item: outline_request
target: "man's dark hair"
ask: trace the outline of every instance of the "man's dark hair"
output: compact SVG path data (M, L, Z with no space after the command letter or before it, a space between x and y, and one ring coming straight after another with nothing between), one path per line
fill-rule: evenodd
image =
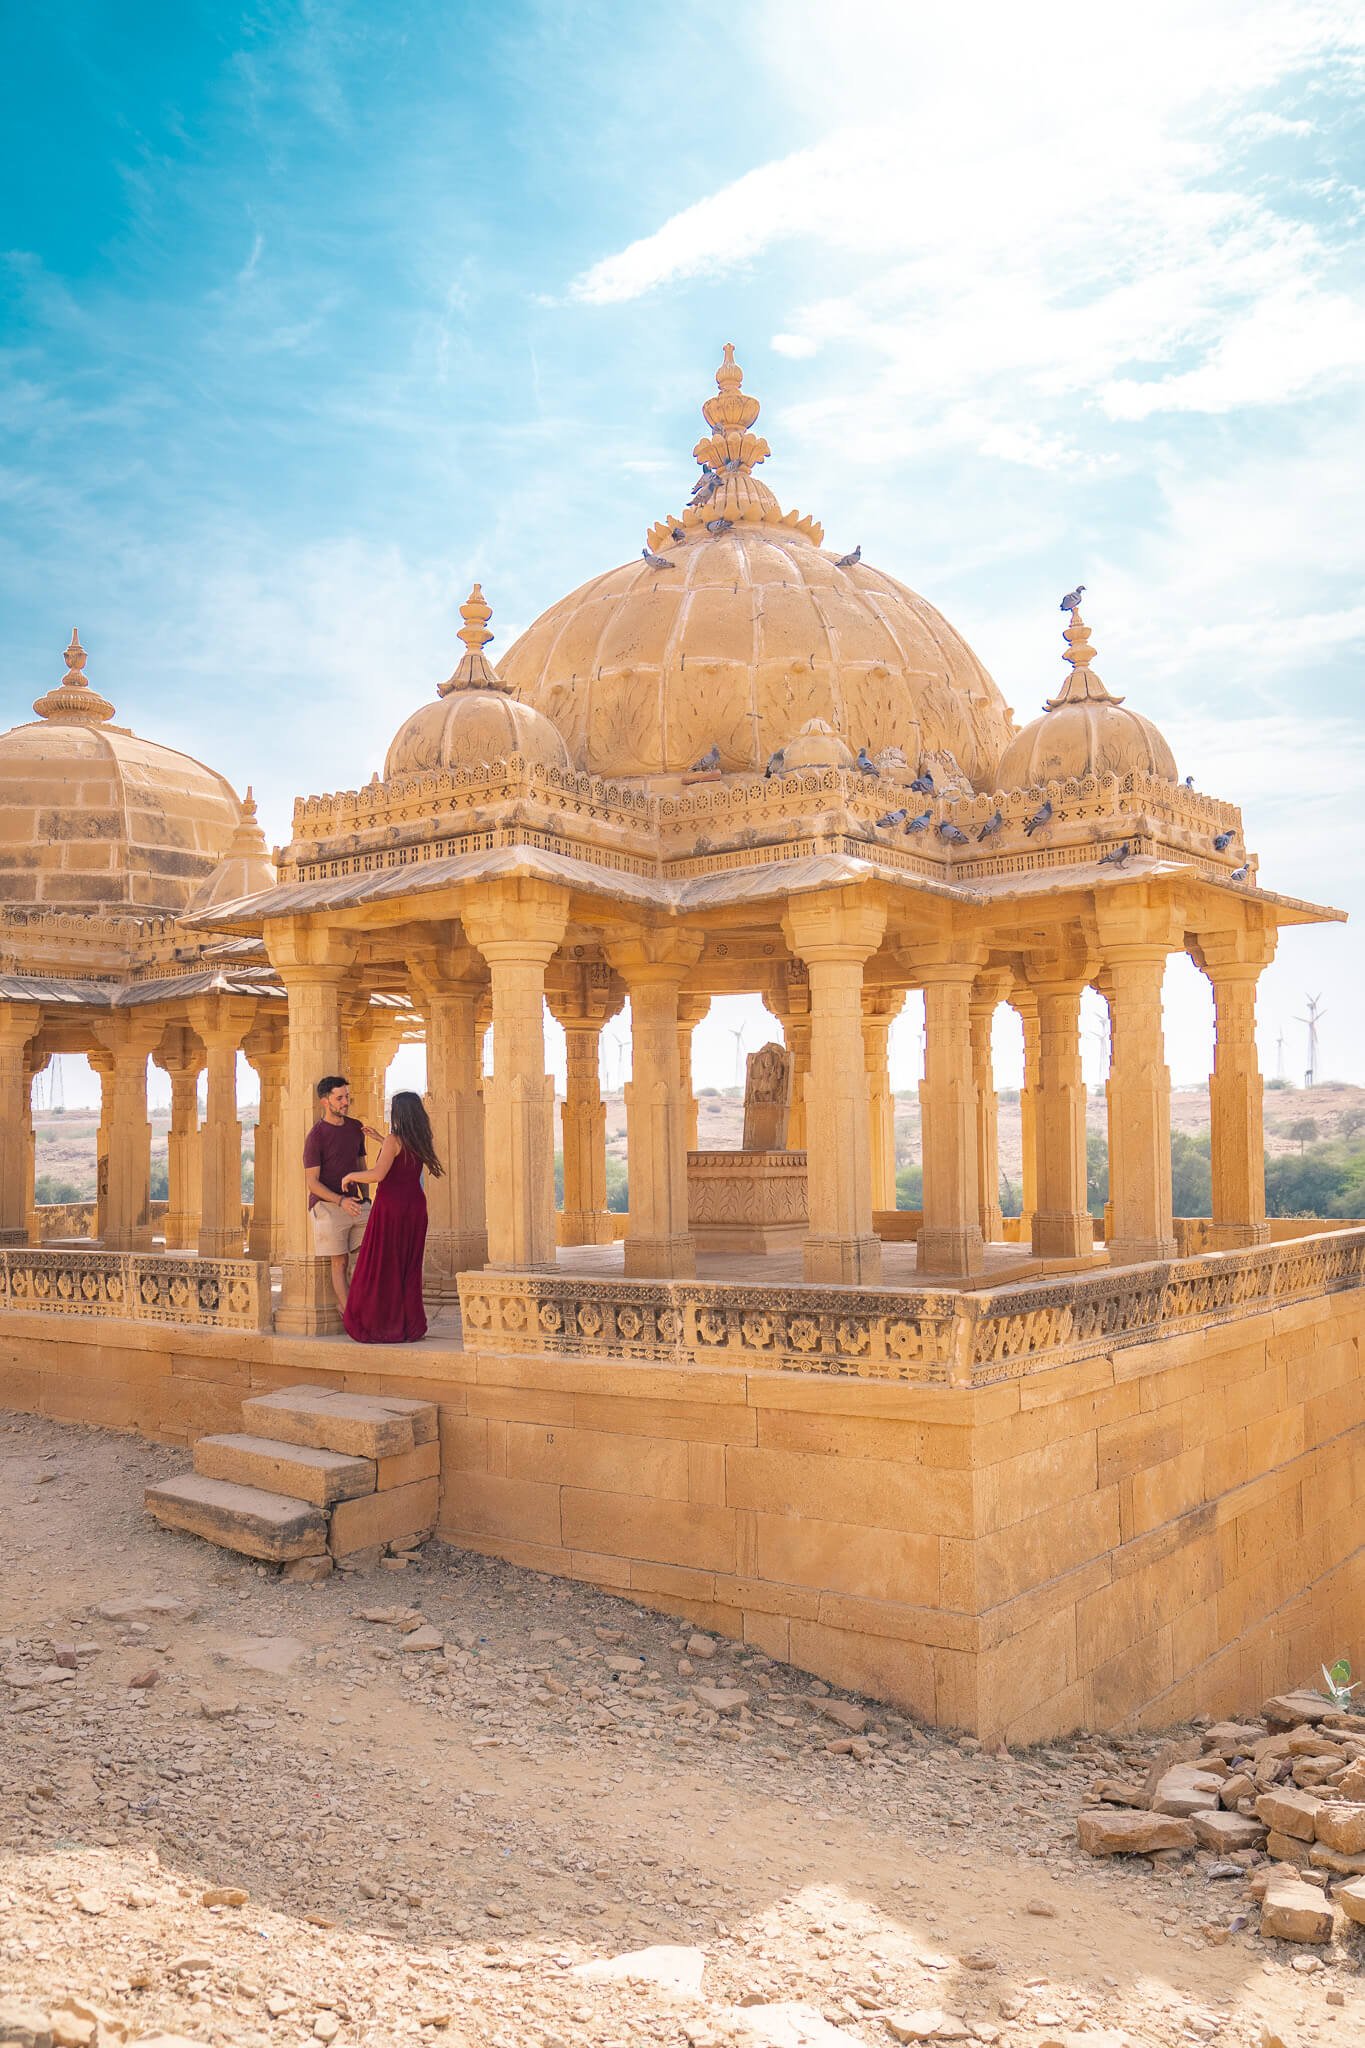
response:
M349 1085L346 1077L339 1075L328 1075L321 1078L317 1084L316 1092L319 1099L324 1099L332 1092L338 1088Z

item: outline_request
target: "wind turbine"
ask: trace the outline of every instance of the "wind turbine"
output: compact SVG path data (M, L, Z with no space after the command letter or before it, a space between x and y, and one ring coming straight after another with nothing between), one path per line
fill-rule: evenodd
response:
M1306 1025L1308 1038L1307 1049L1307 1062L1304 1082L1305 1088L1311 1088L1316 1083L1318 1060L1318 1025L1325 1011L1320 1009L1321 995L1306 998L1308 1017L1296 1020Z
M742 1023L735 1027L730 1027L732 1035L735 1040L735 1086L743 1086L743 1049L746 1032L746 1025Z
M1281 1025L1278 1034L1276 1044L1276 1079L1282 1082L1285 1078L1284 1061L1285 1035Z

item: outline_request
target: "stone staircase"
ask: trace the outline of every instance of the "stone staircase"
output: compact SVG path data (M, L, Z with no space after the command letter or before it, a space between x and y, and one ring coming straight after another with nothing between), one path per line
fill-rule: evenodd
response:
M242 1404L242 1433L202 1436L193 1447L194 1470L146 1489L145 1509L156 1522L254 1558L284 1564L289 1576L313 1580L328 1575L335 1562L375 1548L400 1549L434 1530L439 1506L440 1452L435 1404L386 1396L369 1396L305 1385L249 1397Z

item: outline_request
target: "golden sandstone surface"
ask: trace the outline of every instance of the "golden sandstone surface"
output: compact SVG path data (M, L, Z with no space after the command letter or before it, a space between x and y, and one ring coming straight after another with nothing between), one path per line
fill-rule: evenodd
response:
M459 666L396 735L382 779L296 802L291 840L270 859L253 812L212 772L114 728L73 638L66 678L0 752L0 1290L9 1345L0 1391L15 1406L187 1440L225 1426L245 1395L301 1380L435 1401L443 1430L440 1530L462 1544L613 1587L762 1645L770 1654L992 1738L1237 1706L1295 1681L1360 1625L1362 1230L1275 1242L1265 1212L1255 988L1284 927L1337 914L1263 889L1234 804L1184 785L1162 735L1099 680L1087 628L1069 599L1065 687L1023 733L973 652L927 603L782 506L755 472L770 453L729 347L705 411L692 502L649 528L643 555L552 606L496 667L488 660L490 606L477 585L463 608ZM388 1062L402 1040L422 1040L444 1178L430 1186L429 1293L444 1315L426 1344L395 1353L341 1344L296 1171L320 1073L348 1072L361 1113L380 1120ZM780 1027L792 1073L784 1169L741 1174L753 1252L698 1250L693 1202L717 1170L697 1147L690 1032L717 994L757 993ZM96 1247L38 1246L30 1107L32 1078L58 1052L86 1052L103 1081ZM1173 1214L1161 988L1168 958L1184 951L1209 979L1216 1019L1210 1088L1213 1210L1194 1258ZM923 1213L896 1214L886 1033L910 988L924 992ZM1091 987L1110 1009L1110 1205L1098 1237L1087 1203L1079 1001ZM1008 1004L1024 1032L1023 1215L1008 1243L1000 1213L991 1021ZM600 1030L629 1001L633 1071L627 1099L630 1211L621 1240L606 1205ZM147 1058L172 1081L169 1208L153 1244ZM241 1205L238 1053L260 1076L254 1203ZM547 1004L566 1032L569 1082L560 1120L544 1051Z

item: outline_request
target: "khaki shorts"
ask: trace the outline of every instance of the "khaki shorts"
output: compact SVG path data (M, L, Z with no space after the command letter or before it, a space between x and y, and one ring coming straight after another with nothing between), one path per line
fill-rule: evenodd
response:
M365 1231L369 1212L367 1207L360 1215L353 1216L336 1204L320 1202L310 1210L310 1216L315 1255L319 1257L335 1257L358 1250Z

